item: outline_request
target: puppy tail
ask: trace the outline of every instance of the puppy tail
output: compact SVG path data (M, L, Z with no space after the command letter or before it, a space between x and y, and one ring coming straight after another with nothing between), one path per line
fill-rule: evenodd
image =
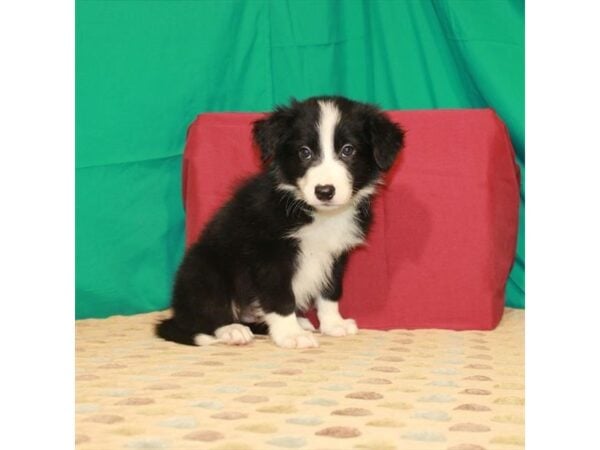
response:
M168 318L155 325L155 331L156 335L166 340L186 345L195 346L197 345L195 338L196 334L182 329L178 325L174 318Z

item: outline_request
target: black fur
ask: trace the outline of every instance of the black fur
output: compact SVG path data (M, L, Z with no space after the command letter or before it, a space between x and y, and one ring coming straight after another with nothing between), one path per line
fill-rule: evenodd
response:
M244 317L257 303L264 313L274 312L284 316L297 310L291 282L297 269L299 242L288 235L312 222L315 209L292 192L277 189L282 183L292 185L314 164L318 164L319 156L308 162L298 159L298 148L305 145L318 149L319 144L315 124L319 119L319 100L334 101L341 113L341 120L335 131L334 140L336 150L348 142L356 148L356 154L344 161L352 178L352 189L355 193L376 182L382 172L389 169L403 144L403 131L383 115L377 108L340 97L319 97L300 102L293 100L289 106L279 107L267 117L255 122L253 130L254 138L266 162L264 171L245 182L206 226L197 242L189 248L177 272L172 295L173 317L157 325L156 332L163 339L194 346L194 336L199 333L212 335L217 328L236 322L244 323ZM348 252L335 256L329 283L321 293L331 300L339 300L342 294L342 280ZM355 221L366 234L371 222L370 198L366 196L356 207ZM259 333L269 331L258 317L249 321L252 330Z

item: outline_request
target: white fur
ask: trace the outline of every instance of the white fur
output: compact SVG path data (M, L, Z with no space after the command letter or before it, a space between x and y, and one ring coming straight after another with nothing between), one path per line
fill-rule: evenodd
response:
M294 192L294 194L297 190L298 189L294 186L289 184L283 183L281 183L277 185L276 188L282 191L290 192Z
M324 101L319 101L320 111L319 121L316 126L319 136L319 143L321 150L321 159L318 164L308 169L302 178L296 180L306 202L317 208L345 205L350 199L352 195L352 178L347 168L336 156L334 142L335 129L341 118L341 114L334 102ZM315 196L315 189L316 185L333 185L335 189L335 195L326 206Z
M373 185L367 185L355 193L353 200L353 204L356 206L365 198L375 193L376 192L376 188L375 184L371 184Z
M320 330L322 334L333 336L343 336L357 333L358 329L356 323L353 319L345 319L340 315L338 302L329 300L319 297L316 303L318 316L320 324Z
M297 315L293 313L287 316L283 316L276 313L269 313L265 315L265 320L269 327L269 334L276 345L286 348L301 348L318 347L318 342L311 332L305 330L299 325Z
M232 313L234 320L234 321L238 321L240 317L240 310L238 306L235 301L231 300L230 304L231 306Z
M241 345L249 343L253 338L253 334L248 327L238 323L228 325L215 329L215 335L218 340L224 343L232 345Z
M363 235L355 219L356 210L353 204L331 212L316 212L312 223L302 227L290 235L299 241L300 250L298 255L297 268L292 281L292 287L295 297L297 307L302 310L310 308L310 301L321 293L330 279L333 262L341 253L363 242Z
M214 336L205 334L198 334L194 337L194 341L197 346L205 346L214 344L219 342Z

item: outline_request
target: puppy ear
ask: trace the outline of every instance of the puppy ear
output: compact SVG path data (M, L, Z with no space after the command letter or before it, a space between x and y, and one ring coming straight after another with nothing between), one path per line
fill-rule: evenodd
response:
M274 112L262 119L256 120L253 124L253 137L254 141L261 151L262 160L265 161L273 157L277 148L286 138L289 132L289 128L293 117L293 112L291 108L285 107L277 107Z
M404 137L405 133L403 129L397 124L388 119L389 118L379 111L374 111L370 114L369 121L369 130L374 158L377 165L382 171L386 171L390 169L398 153L404 146Z

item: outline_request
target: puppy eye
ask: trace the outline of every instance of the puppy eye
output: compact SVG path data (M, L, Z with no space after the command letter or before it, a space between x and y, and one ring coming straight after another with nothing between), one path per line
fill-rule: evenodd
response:
M355 152L355 148L351 145L349 144L347 144L343 146L340 153L343 159L344 158L348 158L352 156Z
M302 146L299 151L299 156L301 160L305 160L305 161L309 160L313 157L313 153L311 149L310 148L306 146Z

